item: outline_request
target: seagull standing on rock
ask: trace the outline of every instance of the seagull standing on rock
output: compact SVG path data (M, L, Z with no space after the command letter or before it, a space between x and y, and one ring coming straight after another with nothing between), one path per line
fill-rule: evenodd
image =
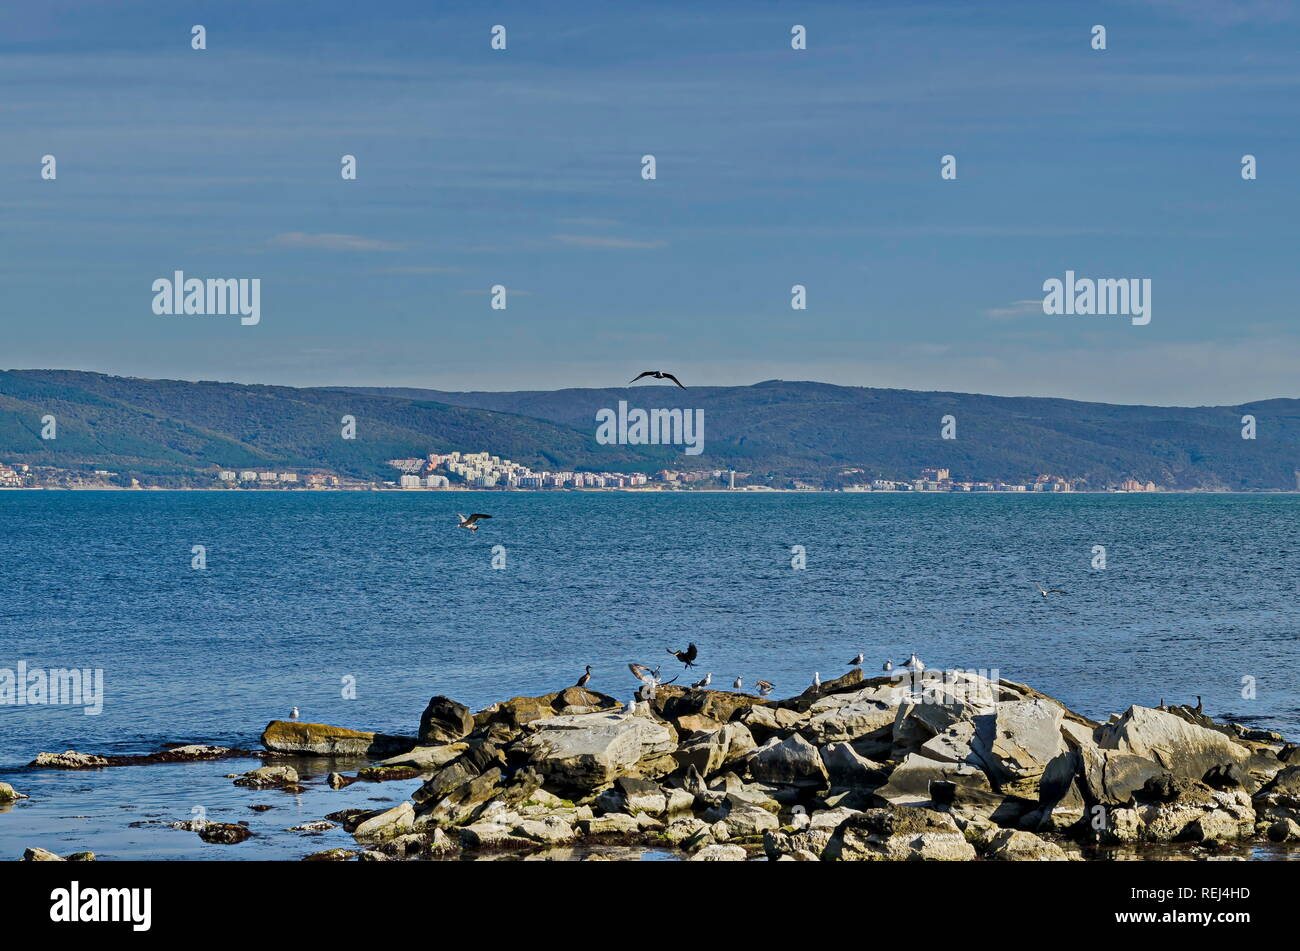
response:
M298 706L294 706L291 710L290 715L290 719L294 720L298 719L300 714Z
M864 660L864 654L860 652L849 662L849 666L856 667L861 666Z
M742 689L743 685L743 681L741 676L737 676L733 684L733 689L738 690Z
M812 685L813 688L816 689L820 688L821 684L820 676L819 672L814 671L814 675Z
M691 684L691 687L695 689L701 689L709 686L712 678L712 673L708 672L705 677L698 681Z
M768 697L776 685L765 680L758 680L755 683L761 697Z
M892 671L894 667L892 659L887 659L884 663L881 670L887 673Z
M905 669L908 669L919 672L925 670L925 664L919 659L915 653L912 653L905 665Z

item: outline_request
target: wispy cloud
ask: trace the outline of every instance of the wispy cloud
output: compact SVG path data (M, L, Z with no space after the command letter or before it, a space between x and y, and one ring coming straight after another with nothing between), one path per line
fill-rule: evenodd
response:
M461 273L461 268L446 266L432 266L416 265L414 266L395 266L378 269L377 273L404 275L421 275L450 274Z
M664 247L668 243L658 240L647 241L606 236L559 234L553 236L554 240L568 245L592 249L652 249Z
M983 311L985 316L998 320L1012 319L1033 313L1042 313L1043 301L1039 299L1031 299L1027 300L1017 300L1006 306L987 309Z
M365 252L402 250L403 246L395 243L356 235L333 233L316 233L291 232L277 235L269 241L272 245L289 248L306 248L341 251L361 251Z

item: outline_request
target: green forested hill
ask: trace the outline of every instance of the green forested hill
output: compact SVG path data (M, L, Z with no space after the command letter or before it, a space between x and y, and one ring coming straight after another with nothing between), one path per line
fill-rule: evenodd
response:
M947 466L958 479L1023 479L1042 473L1084 478L1097 489L1130 476L1177 488L1263 489L1293 488L1300 463L1300 400L1281 399L1234 407L1173 408L835 386L821 383L770 381L747 387L678 387L649 385L627 388L488 393L372 388L304 388L126 378L77 371L21 370L0 372L0 461L113 470L167 483L209 476L214 467L317 466L357 476L391 475L384 460L436 451L485 449L536 468L651 471L664 467L735 468L761 476L824 478L843 468L861 468L867 476L912 477L923 466ZM705 410L704 454L686 457L673 447L598 446L594 439L596 411L622 399L635 408L676 407ZM58 417L58 440L40 440L40 418L47 413ZM340 439L340 420L346 413L357 417L358 439ZM957 440L940 439L941 416L957 417ZM1257 416L1258 439L1241 439L1241 416Z

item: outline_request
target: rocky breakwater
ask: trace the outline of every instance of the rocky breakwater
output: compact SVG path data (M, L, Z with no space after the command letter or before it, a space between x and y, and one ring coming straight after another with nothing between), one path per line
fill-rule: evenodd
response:
M489 851L518 853L527 858L571 858L582 846L632 844L678 850L695 860L1078 860L1113 845L1184 842L1193 853L1208 855L1244 840L1300 841L1300 752L1276 734L1217 723L1189 708L1131 707L1101 724L1024 685L957 671L866 680L858 670L796 697L774 701L740 693L661 686L634 713L607 695L575 687L541 697L515 697L474 714L445 697L430 701L413 745L383 762L418 769L423 781L406 802L382 811L350 810L330 815L357 839L362 859L429 858Z

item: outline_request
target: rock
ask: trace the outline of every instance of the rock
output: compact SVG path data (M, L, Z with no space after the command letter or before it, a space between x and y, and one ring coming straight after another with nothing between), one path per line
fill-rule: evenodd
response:
M863 788L874 789L884 784L888 777L878 764L862 756L847 742L832 742L823 747L820 752L832 787Z
M548 845L562 845L573 841L576 835L572 826L559 816L549 816L539 820L524 820L513 827L512 834L535 842Z
M392 857L383 852L376 850L363 850L358 856L358 861L365 862L375 862L390 861Z
M708 825L697 817L683 817L670 822L664 831L663 836L665 840L674 845L680 844L703 829Z
M273 752L327 756L369 756L380 757L409 752L416 744L414 738L359 731L322 724L275 720L268 724L260 738L264 748Z
M66 860L72 862L83 862L96 861L98 856L92 851L81 851L67 855Z
M746 861L748 856L744 848L736 845L728 845L715 844L704 847L697 852L687 861Z
M505 849L528 849L536 844L533 840L513 833L509 825L488 821L480 821L460 828L459 833L462 847L468 849L494 848Z
M461 757L471 747L465 742L457 742L430 746L418 746L407 752L378 761L374 766L393 766L412 767L422 771L433 771L439 769Z
M988 776L1000 793L1036 800L1039 796L1039 782L1049 764L1067 749L1060 730L1064 712L1058 704L1036 699L998 703L991 723L992 733L985 749L982 743L979 752L987 766Z
M0 803L6 803L28 798L27 796L18 792L9 784L5 782L0 782Z
M827 772L817 748L799 734L795 734L784 740L771 739L755 753L751 763L751 773L755 779L763 782L820 788L826 785L828 780Z
M778 860L784 856L803 861L818 861L829 844L833 834L833 829L824 828L810 829L799 832L769 831L764 834L764 849L770 860Z
M1300 841L1300 823L1288 818L1279 820L1268 826L1266 834L1271 841L1278 843Z
M561 788L592 789L609 783L634 771L662 776L676 765L671 755L677 747L675 731L646 717L598 713L580 715L555 717L531 723L528 734L511 748L527 759L548 781Z
M1059 846L1030 832L1004 829L993 834L988 841L987 857L994 860L1011 861L1065 861L1070 858Z
M682 767L693 767L704 777L712 776L717 772L742 760L755 750L757 745L747 727L740 723L729 723L715 731L696 737L679 747L676 752L677 764Z
M420 719L418 731L419 742L426 745L452 743L470 734L475 729L475 720L468 707L444 696L436 696L431 698Z
M1292 765L1286 767L1275 775L1272 780L1261 788L1253 797L1253 805L1260 819L1269 821L1292 820L1300 823L1300 765Z
M631 814L644 813L654 816L662 815L666 810L667 797L662 787L655 782L623 776L616 780L615 785L623 795L626 811Z
M337 828L336 824L327 820L317 820L290 827L286 831L292 832L321 832L331 830Z
M616 834L629 835L640 832L640 826L636 819L629 815L618 813L612 813L595 818L581 820L578 824L583 833L587 835Z
M822 829L833 830L837 828L848 818L859 813L861 811L843 807L833 809L817 810L812 814L808 828L810 830Z
M203 841L214 844L238 844L250 838L253 834L246 826L232 823L223 823L207 822L196 831Z
M758 837L767 831L779 829L778 818L772 813L755 805L740 803L732 807L728 812L725 820L730 838L745 838Z
M370 817L361 822L351 830L353 837L359 839L388 838L411 831L414 826L415 812L413 803L405 801L398 805Z
M309 854L304 857L302 861L345 861L357 856L357 852L339 848L333 848Z
M433 804L420 818L425 821L441 824L460 824L471 820L485 804L504 789L506 779L503 771L498 766L459 785Z
M1099 748L1135 755L1154 762L1173 777L1202 781L1212 770L1236 766L1244 767L1251 758L1250 751L1221 732L1191 723L1171 713L1133 705L1114 722L1099 726L1094 737Z
M44 849L36 847L32 847L25 850L21 861L34 862L66 861L62 857L54 853Z
M71 749L60 754L42 752L30 763L28 767L36 767L66 769L77 769L100 768L108 766L110 762L106 757L79 753Z
M767 705L752 705L742 710L737 716L735 722L745 726L758 743L765 742L773 736L786 733L803 723L807 718L807 714L786 708Z
M674 722L678 731L690 734L709 733L714 733L722 728L723 723L703 714L687 714L677 718Z
M970 860L976 857L975 849L964 837L950 816L923 809L907 808L869 809L849 817L835 830L823 854L823 858L842 860L910 860L943 861Z
M663 685L656 689L656 695L651 705L658 714L666 719L676 721L688 716L701 716L722 724L728 723L753 707L770 706L770 701L747 694L731 691L687 688L673 685Z
M801 734L811 742L819 746L834 742L848 741L890 732L897 717L899 706L905 696L905 692L895 686L868 688L851 693L834 695L817 700L808 709L809 718L800 729Z
M327 777L327 783L333 789L341 789L357 781L355 777L348 777L336 772L330 772Z
M490 724L498 724L515 731L535 721L565 715L579 715L620 708L622 704L613 698L597 692L577 687L569 688L539 697L517 697L491 705L475 715L475 726L482 728Z
M294 789L298 788L299 776L296 770L290 766L263 766L246 773L234 780L234 785L252 788L279 788Z

